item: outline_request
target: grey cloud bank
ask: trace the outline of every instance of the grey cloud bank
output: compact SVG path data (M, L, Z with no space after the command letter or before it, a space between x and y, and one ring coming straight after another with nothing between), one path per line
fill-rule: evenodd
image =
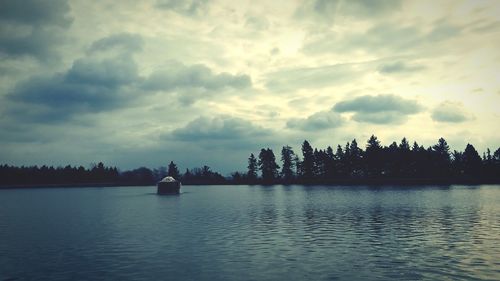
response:
M416 101L407 99L395 95L389 94L384 95L370 96L371 95L362 96L352 99L353 100L342 101L336 104L333 109L338 112L358 112L375 113L380 112L391 111L398 112L406 114L413 114L419 112L422 108Z
M316 132L334 128L341 126L344 122L344 119L338 113L331 111L322 111L313 114L305 118L293 118L287 122L287 127L293 129L299 129L297 130Z
M159 91L170 91L181 88L201 88L212 91L215 90L220 90L227 87L238 89L248 88L252 85L251 78L247 75L234 75L227 73L221 73L217 74L213 73L211 69L201 64L197 65L187 66L179 62L171 61L166 69L153 72L144 83L143 87L147 90Z
M212 116L208 117L204 116L199 117L190 122L185 126L174 130L163 135L162 138L165 140L185 141L186 142L195 143L200 146L210 148L229 148L233 149L238 148L255 148L264 143L275 143L270 139L275 135L272 131L253 124L249 121L240 118L222 115L217 116Z
M219 139L238 139L249 136L262 136L269 135L268 131L256 126L245 120L228 116L218 116L214 117L200 117L190 122L184 127L173 131L172 135L175 139L193 141L199 141Z
M7 97L13 104L12 112L21 119L36 122L58 122L63 121L76 114L98 112L118 108L130 101L131 97L124 88L138 79L136 64L130 60L117 58L102 60L82 59L76 60L67 72L47 77L33 77L25 81L21 81ZM30 104L34 110L29 110Z
M473 116L465 110L464 106L461 103L449 101L444 101L433 109L431 115L433 120L438 122L459 123L474 119Z
M353 120L360 122L364 122L378 124L404 123L408 115L419 113L423 108L416 101L402 98L397 95L386 95L372 96L368 95L355 98L351 100L343 101L336 104L333 108L334 111L339 112L354 112Z
M71 24L73 20L69 15L70 7L66 0L58 0L45 2L36 0L20 1L7 0L0 2L0 54L4 54L13 58L21 56L30 56L45 62L59 58L55 49L66 40L61 34L61 30L67 29Z
M49 1L27 0L23 1L9 0L3 0L0 4L0 20L3 21L18 23L31 25L50 24L62 26L68 26L73 20L67 15L70 11L70 7L66 0L55 0Z

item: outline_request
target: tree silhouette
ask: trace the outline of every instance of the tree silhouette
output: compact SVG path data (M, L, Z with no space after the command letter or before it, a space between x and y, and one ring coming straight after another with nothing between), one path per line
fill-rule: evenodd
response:
M295 175L294 171L295 161L295 154L291 147L287 145L288 146L283 146L281 152L281 160L283 164L282 165L281 176L284 182L290 182L294 179Z
M248 159L248 163L247 170L248 168L247 174L248 180L252 183L256 181L258 176L257 174L258 166L257 160L254 155L253 152Z
M351 168L351 176L356 177L362 176L363 172L362 167L361 162L362 164L363 151L358 147L356 139L353 139L349 147L349 159L348 161Z
M401 141L398 147L398 155L397 164L399 168L398 172L399 176L404 177L408 177L412 175L412 167L411 165L412 157L409 143L405 137L401 140Z
M317 179L324 179L326 176L326 167L327 163L326 154L323 150L314 149L313 156L314 154L314 174Z
M465 174L471 176L478 176L481 170L482 162L481 158L476 150L471 144L467 144L467 145L462 155L462 159L464 171Z
M366 173L368 177L379 177L382 172L381 162L382 158L382 148L379 141L376 136L372 135L367 142L365 156Z
M325 157L325 177L328 179L333 179L335 176L336 169L335 164L335 155L331 146L328 146L326 150Z
M261 149L261 151L259 154L259 159L258 164L262 174L262 179L264 183L274 183L278 178L278 171L279 167L276 163L274 152L269 148L266 149Z
M295 167L295 172L296 178L301 178L302 174L301 175L302 167L302 163L299 158L297 154L295 154L293 159Z
M313 149L307 140L305 140L302 145L302 149L303 159L301 165L301 175L304 180L310 180L314 179L315 174L314 173L314 153Z
M432 147L430 151L433 170L434 171L430 173L435 177L448 177L450 173L450 167L451 161L450 154L450 150L448 145L444 138L440 138L437 144Z
M339 178L346 176L348 173L348 168L345 164L345 158L346 158L341 146L339 145L337 145L337 147L335 155L335 176Z
M186 168L186 170L182 177L182 179L184 182L188 182L188 181L192 180L193 175L192 174L188 168Z
M180 174L176 164L172 161L171 161L168 166L168 170L167 174L175 179L180 179Z

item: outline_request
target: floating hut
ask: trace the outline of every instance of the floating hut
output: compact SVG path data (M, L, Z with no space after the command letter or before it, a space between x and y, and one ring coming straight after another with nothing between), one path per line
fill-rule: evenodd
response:
M157 194L179 194L180 192L181 182L177 180L170 176L167 176L157 183Z

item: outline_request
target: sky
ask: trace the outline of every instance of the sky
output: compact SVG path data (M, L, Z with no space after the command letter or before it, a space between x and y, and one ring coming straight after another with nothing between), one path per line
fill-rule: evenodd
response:
M160 0L137 1L37 0L0 0L0 163L15 165L90 165L101 161L124 170L144 166L152 168L166 165L173 160L181 170L206 165L225 174L235 171L245 171L249 154L258 154L261 148L272 147L279 161L280 147L289 145L300 154L300 145L306 139L316 148L341 145L355 138L362 149L372 134L376 135L384 146L405 137L426 147L437 143L438 137L445 137L452 150L462 150L471 142L480 153L489 148L494 152L500 145L500 1L493 1L306 0L302 1Z

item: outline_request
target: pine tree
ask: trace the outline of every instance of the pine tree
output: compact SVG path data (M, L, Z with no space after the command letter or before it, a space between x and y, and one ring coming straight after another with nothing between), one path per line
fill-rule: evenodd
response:
M281 160L283 164L282 167L281 175L284 181L287 182L291 181L294 177L295 176L293 168L294 168L295 164L294 159L295 161L295 154L290 146L286 145L288 146L283 146L282 150L281 151Z
M248 164L247 169L248 167L247 176L249 181L252 182L256 181L258 176L257 173L258 167L257 160L254 155L253 152L248 159Z
M303 143L302 148L303 159L302 164L302 176L304 180L309 181L314 179L314 154L313 149L307 140L306 139Z
M382 161L382 148L379 141L376 136L372 135L367 142L365 154L365 158L366 170L367 174L372 177L376 177L381 175L382 169L381 163Z
M326 152L326 161L325 166L326 178L329 179L333 179L335 176L335 156L331 147L332 146L328 146Z
M464 173L467 175L473 176L477 176L479 173L481 169L482 163L481 158L476 150L471 144L467 144L467 145L463 153L462 157L464 169Z
M277 180L278 176L278 171L279 167L276 163L275 155L274 155L273 151L269 148L265 149L261 149L261 151L259 154L259 159L258 164L260 169L262 173L262 179L264 183L272 183Z
M444 138L440 138L437 144L432 147L431 153L433 160L434 165L433 166L434 171L433 172L434 176L439 177L445 177L449 176L451 160L450 155L450 150L448 145Z
M175 164L172 160L168 166L168 170L167 174L175 179L180 179L180 174L176 164Z

